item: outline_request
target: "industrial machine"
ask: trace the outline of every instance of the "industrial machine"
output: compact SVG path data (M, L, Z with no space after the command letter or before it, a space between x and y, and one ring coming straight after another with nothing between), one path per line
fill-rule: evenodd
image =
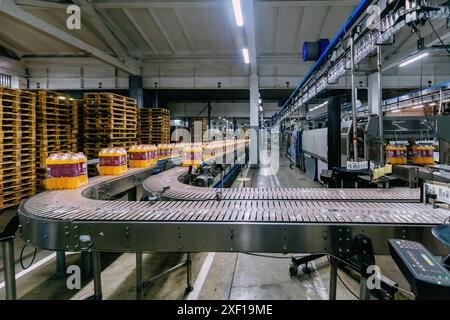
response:
M403 239L392 239L388 240L390 252L394 260L409 283L417 300L426 300L431 299L436 300L440 299L445 300L450 300L450 273L431 253L420 243Z

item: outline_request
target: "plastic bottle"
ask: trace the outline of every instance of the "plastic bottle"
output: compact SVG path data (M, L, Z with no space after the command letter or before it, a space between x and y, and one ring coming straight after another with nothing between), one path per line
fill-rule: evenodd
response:
M80 153L77 153L78 159L78 164L79 180L79 186L82 186L87 185L88 181L87 170L87 159L82 152L78 152Z
M425 146L425 151L426 157L424 159L424 164L430 165L434 164L434 147L432 145L429 145Z
M386 162L392 164L396 164L396 162L394 146L393 146L389 144L389 145L386 146Z
M406 165L407 163L407 147L404 145L402 145L401 148L401 162L400 164Z
M60 166L59 159L58 159L60 156L60 153L50 154L46 161L47 170L46 187L49 190L58 189L60 177Z
M192 154L193 160L193 164L195 165L199 165L201 164L203 159L202 156L203 147L202 149L202 143L195 143L193 149L193 156Z

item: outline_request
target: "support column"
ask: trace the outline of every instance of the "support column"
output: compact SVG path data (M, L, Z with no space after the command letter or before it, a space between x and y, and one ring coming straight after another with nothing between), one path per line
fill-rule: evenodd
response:
M207 112L208 130L208 141L212 140L211 139L212 125L212 120L211 116L212 108L211 103L212 102L208 101Z
M341 144L340 140L341 122L341 117L340 98L336 96L328 98L328 117L327 121L328 125L327 135L328 147L328 152L327 156L328 160L328 169L333 171L333 168L341 166Z
M379 148L379 159L380 163L384 163L384 121L383 123L384 116L383 112L382 83L382 56L381 47L380 44L377 48L377 72L369 75L368 80L368 110L369 114L376 115L378 116L379 125L378 130L380 139Z
M143 108L143 94L142 77L138 76L132 76L129 76L129 96L134 99L136 99L138 109L139 108Z
M259 154L259 117L259 90L258 77L255 73L250 76L250 128L249 132L250 144L250 160L249 162L252 168L258 168L260 163Z
M350 44L351 66L351 85L352 91L351 95L352 99L352 104L353 134L352 140L353 148L353 160L356 161L358 160L357 137L357 128L356 95L355 72L354 47L354 37L353 35L350 39Z

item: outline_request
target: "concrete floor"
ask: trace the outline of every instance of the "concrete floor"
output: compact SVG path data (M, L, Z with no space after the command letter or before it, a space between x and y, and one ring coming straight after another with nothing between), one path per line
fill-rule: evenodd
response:
M297 276L291 277L288 273L291 255L269 254L265 257L241 253L193 253L193 275L194 291L185 295L186 277L185 269L180 269L149 284L143 290L143 299L258 299L328 299L329 267L326 257L311 263L314 270L311 274L305 274L300 270ZM93 294L93 281L89 278L83 278L81 290L69 290L66 285L67 276L56 277L56 261L51 252L39 250L34 263L45 261L41 266L21 276L17 281L18 299L85 299ZM135 255L131 253L122 254L102 253L102 286L104 299L135 299ZM278 172L273 176L267 174L272 171L269 167L270 160L263 157L262 162L266 164L258 170L247 170L242 175L252 177L252 187L322 187L296 168L290 169L288 160L282 155ZM143 254L143 278L148 279L172 266L184 261L186 254ZM395 265L389 257L377 257L377 261L385 275L396 281L404 288L409 288ZM342 271L338 271L341 278L352 291L358 294L359 283ZM338 280L337 299L356 299ZM66 255L67 265L81 265L81 254ZM0 215L0 229L7 222L14 212L10 210ZM19 256L24 243L21 239L15 239L16 260ZM0 299L4 299L3 276L3 265L0 265ZM32 247L26 247L24 257L24 264L28 264L32 255ZM16 273L23 271L17 259ZM241 182L236 181L234 187L241 187Z

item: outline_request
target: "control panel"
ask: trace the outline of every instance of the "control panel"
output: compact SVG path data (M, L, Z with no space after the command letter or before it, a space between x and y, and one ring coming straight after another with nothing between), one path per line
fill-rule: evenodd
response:
M413 292L417 299L439 299L450 300L450 272L442 266L442 265L421 243L400 239L392 239L388 240L390 253L394 260L409 283Z

